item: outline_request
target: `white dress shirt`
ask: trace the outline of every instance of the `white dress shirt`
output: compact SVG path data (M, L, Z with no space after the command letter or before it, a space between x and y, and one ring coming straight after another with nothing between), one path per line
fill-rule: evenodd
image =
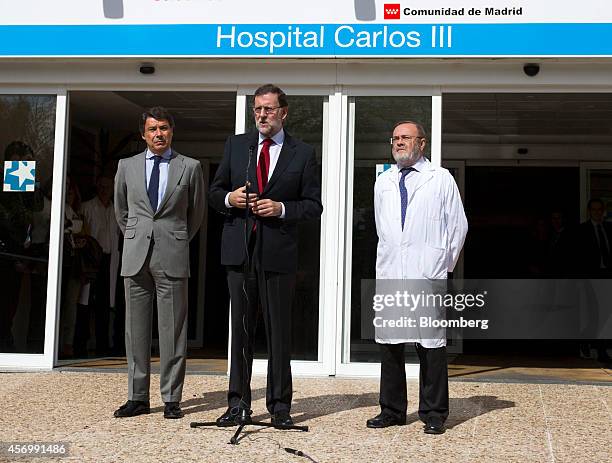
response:
M274 143L270 145L269 149L270 159L270 163L268 171L268 182L272 176L281 152L285 137L284 129L281 128L281 130L271 138ZM268 138L259 133L259 138L257 156L257 160L259 160L259 155L263 146L263 141ZM233 208L229 201L230 191L225 198L225 204L227 208ZM281 219L285 217L285 206L281 201L281 213L279 217Z
M114 249L118 249L118 242L119 230L115 216L113 204L109 203L109 207L105 207L97 196L92 199L83 203L81 209L87 224L89 227L90 234L98 243L105 254L110 254Z
M161 203L167 187L169 163L172 153L171 147L162 154L162 159L159 165L160 174L158 192L158 208ZM146 153L146 161L145 165L146 169L146 188L148 192L149 183L154 164L154 156L156 155L147 148Z

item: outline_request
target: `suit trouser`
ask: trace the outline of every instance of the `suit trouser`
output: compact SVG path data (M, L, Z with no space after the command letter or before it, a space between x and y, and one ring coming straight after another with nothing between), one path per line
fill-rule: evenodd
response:
M259 266L257 252L254 252L245 286L243 266L227 266L227 274L231 303L231 323L232 335L230 376L228 396L229 407L241 406L245 408L251 408L251 390L250 385L253 356L253 344L257 307L260 302L264 321L268 353L268 364L266 398L266 407L270 414L281 411L290 411L292 396L292 378L290 365L291 355L291 320L292 302L295 289L295 274L284 274L263 271ZM244 288L249 293L248 304L244 292ZM248 334L244 333L247 326Z
M113 323L113 351L114 355L122 356L126 354L124 350L125 346L125 299L121 297L117 296L115 300L115 305L114 309L115 315ZM117 279L116 295L123 294L125 293L124 286L124 282L122 278Z
M154 297L157 302L160 360L160 388L162 400L166 402L180 402L182 395L186 364L188 297L188 278L174 278L167 276L160 261L162 257L157 244L152 242L148 255L141 270L134 276L124 278L126 302L126 321L125 332L126 354L128 362L128 400L149 401L151 344L153 307Z
M449 413L448 377L446 347L430 349L422 347L418 342L416 348L420 363L419 404L418 414L421 420L425 422L429 419L438 421L441 425L447 418ZM405 351L405 343L399 344L380 344L381 354L380 404L382 412L400 417L405 417L407 409L407 393L404 349Z

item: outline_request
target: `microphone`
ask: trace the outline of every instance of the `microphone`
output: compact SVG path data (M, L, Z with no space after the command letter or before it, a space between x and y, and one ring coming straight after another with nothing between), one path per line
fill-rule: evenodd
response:
M249 178L249 173L253 155L255 151L255 145L249 146L249 151L247 164L245 176L245 190L246 196L245 219L245 246L248 257L248 246L247 241L248 217L250 212L249 209L249 189L250 185Z
M255 151L255 145L250 145L249 148L248 160L246 169L245 180L245 184L247 191L247 195L248 195L248 188L250 184L249 181L249 173L250 167L252 160L253 155ZM247 196L247 200L248 200L248 196Z
M253 155L255 151L255 145L251 145L249 148L248 160L246 169L245 178L245 182L246 204L246 209L245 220L247 216L248 218L249 200L249 186L250 188L249 175L250 166L251 164Z

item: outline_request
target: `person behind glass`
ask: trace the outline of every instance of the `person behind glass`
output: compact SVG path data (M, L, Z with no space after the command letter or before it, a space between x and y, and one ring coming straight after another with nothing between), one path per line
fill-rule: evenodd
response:
M254 115L256 130L246 134L231 136L227 139L223 158L210 188L210 202L212 207L226 215L222 238L221 263L226 266L231 303L231 360L227 410L216 422L222 426L233 426L237 415L246 422L250 421L251 403L250 375L253 356L253 339L257 306L261 303L268 349L268 378L265 404L274 424L291 425L292 378L290 366L291 354L291 315L297 267L298 245L297 227L300 222L318 218L322 212L320 184L314 148L291 136L283 127L288 115L288 102L285 93L275 85L268 84L256 89L254 97ZM248 265L249 296L247 301L243 291L245 265ZM251 213L245 225L245 211L247 207L246 172L248 164L248 204Z
M60 316L60 358L74 357L74 346L77 311L77 304L83 283L80 272L80 267L77 261L79 252L85 245L84 237L86 233L83 217L80 213L81 199L78 187L68 176L66 182L66 199L64 207L64 242L63 246L64 252L62 261L63 265L62 282L62 302Z
M96 354L100 356L107 355L109 350L109 330L110 312L115 306L117 280L119 265L119 230L115 216L112 200L113 192L113 178L101 176L96 183L96 196L92 199L83 203L81 209L91 235L102 248L102 256L98 273L93 283L85 285L83 289L82 302L86 305L90 303L94 306L95 322Z
M149 396L153 301L157 302L160 359L160 383L161 397L165 404L164 418L181 418L183 413L180 407L186 364L189 260L189 243L201 226L204 210L204 181L200 162L180 154L172 148L174 118L164 107L155 107L143 112L140 123L140 132L147 145L147 150L133 157L120 160L115 178L114 201L116 219L124 236L121 273L124 278L126 305L125 340L128 365L128 401L114 412L114 417L121 418L150 413Z
M27 261L17 256L27 254L29 245L29 227L32 221L32 207L29 206L31 193L0 192L0 270L3 276L0 286L4 303L0 305L0 352L12 352L15 348L15 343L12 332L12 324L18 308L21 285L24 273L29 271ZM4 161L29 161L34 159L33 150L29 145L21 141L13 141L7 145L4 151ZM4 179L4 162L0 167Z
M587 202L587 211L590 218L578 226L576 241L576 256L575 260L581 277L591 279L610 279L612 275L612 225L605 221L606 208L603 199L593 198ZM607 352L607 348L610 342L609 340L592 340L591 343L597 351L597 361L607 364L611 363L612 359ZM580 347L582 356L587 358L591 355L588 343L584 342Z
M549 253L548 266L548 270L547 274L551 277L568 277L568 266L570 263L568 257L570 254L568 233L565 221L565 214L560 210L553 210L550 214L550 233L548 245Z
M467 233L467 222L457 186L451 174L446 169L432 165L423 155L426 144L426 132L420 123L402 120L394 126L391 139L392 151L396 164L379 176L375 182L374 193L375 218L378 241L376 272L376 279L417 279L438 280L447 278L447 273L452 272L457 261ZM441 330L429 339L377 339L381 347L380 414L366 422L368 428L380 428L406 424L407 394L404 350L406 342L414 342L420 362L419 417L425 423L424 432L430 434L442 434L449 410L448 380L445 331Z

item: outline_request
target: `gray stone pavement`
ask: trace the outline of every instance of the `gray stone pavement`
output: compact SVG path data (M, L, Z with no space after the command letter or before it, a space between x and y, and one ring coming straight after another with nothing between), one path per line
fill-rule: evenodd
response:
M0 442L66 442L71 455L63 458L18 458L0 457L0 461L125 462L344 462L610 462L612 437L612 387L603 385L474 382L450 381L451 411L445 435L425 435L417 418L418 385L416 381L408 381L409 405L408 425L380 430L366 429L365 420L378 413L378 381L370 379L294 378L294 402L292 413L296 423L311 426L308 433L251 428L237 447L227 443L234 429L190 428L190 421L212 421L225 410L226 376L187 375L182 405L187 414L182 420L163 420L163 405L159 396L159 377L153 374L151 386L152 414L126 419L115 419L112 412L126 400L126 375L122 373L54 371L37 373L0 373L0 395L3 405L0 415ZM254 377L254 418L269 420L265 409L265 378ZM313 460L288 454L282 447L298 448Z

